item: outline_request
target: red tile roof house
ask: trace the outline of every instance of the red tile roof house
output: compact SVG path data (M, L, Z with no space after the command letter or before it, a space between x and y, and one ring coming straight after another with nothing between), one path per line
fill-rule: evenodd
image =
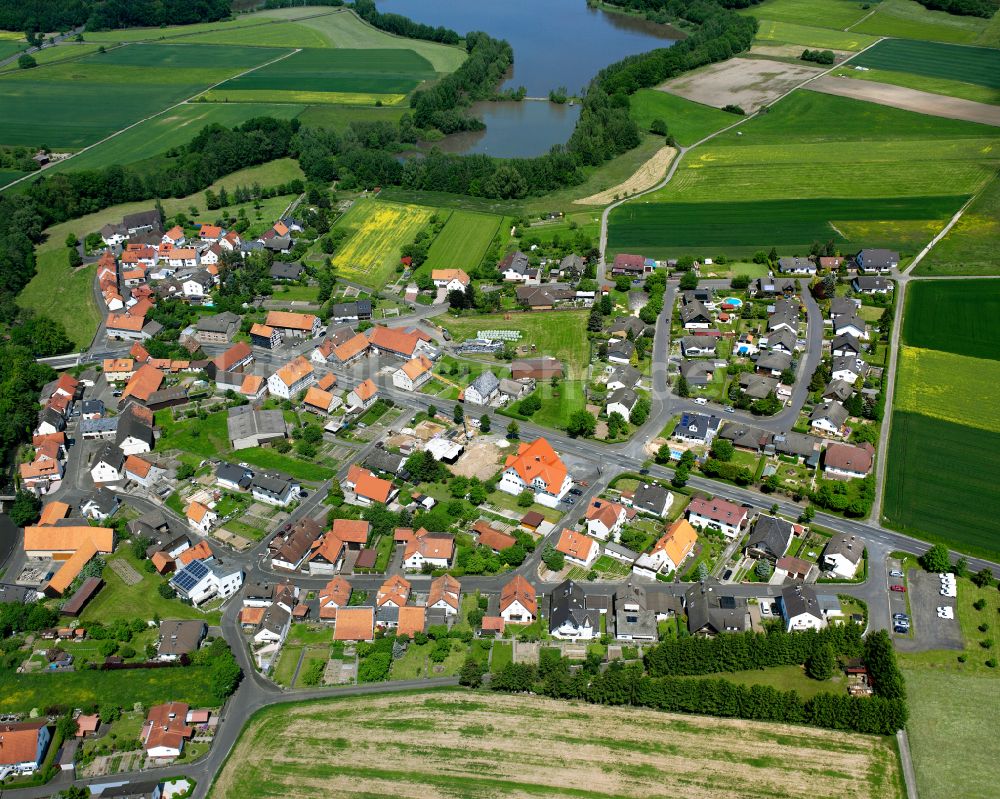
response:
M169 759L178 757L183 750L185 740L191 738L195 730L186 723L189 707L186 703L172 702L151 707L140 736L148 757L152 759Z
M537 616L537 598L535 590L524 577L517 575L501 588L499 608L501 617L508 623L520 623L527 624L533 622Z
M567 561L585 568L590 567L597 557L599 552L599 546L594 540L572 530L564 529L561 534L559 541L555 548L559 552L563 553Z
M594 498L586 513L587 532L600 540L605 541L619 532L626 519L628 512L624 505L600 498Z
M699 528L717 527L730 539L739 535L749 520L749 509L737 504L718 498L710 499L696 498L691 501L687 509L688 519L691 524Z
M0 724L0 779L12 774L25 775L34 773L42 764L51 739L51 734L46 719L19 723Z

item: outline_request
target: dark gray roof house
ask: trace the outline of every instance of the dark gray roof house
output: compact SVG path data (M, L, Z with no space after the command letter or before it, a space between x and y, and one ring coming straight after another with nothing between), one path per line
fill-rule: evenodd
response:
M678 439L691 442L706 443L711 443L721 424L721 418L712 415L688 412L683 412L672 432L672 437Z
M714 363L707 361L683 360L680 365L680 373L691 386L701 386L708 385L711 381L715 368Z
M775 378L751 373L742 373L740 376L740 388L750 399L761 399L765 398L772 392L776 390L778 382Z
M720 437L730 441L737 447L755 452L761 452L771 443L773 435L770 431L740 423L729 422L725 424L719 433Z
M751 628L747 598L725 595L725 587L713 578L709 578L691 587L685 594L685 601L689 632L694 635L711 636L726 632L745 632Z
M791 541L793 534L793 524L779 517L760 514L757 518L749 537L745 552L748 557L765 558L773 562L784 554Z
M671 493L665 488L655 483L640 483L633 492L632 504L635 509L640 512L662 517L672 503L673 498Z
M550 595L549 622L550 632L554 633L560 630L577 631L589 628L593 630L600 630L600 612L596 609L588 608L586 595L581 587L572 580L566 580L555 588Z
M822 395L824 399L834 399L842 402L849 398L854 392L853 386L845 381L841 380L832 380L825 388Z
M823 441L817 437L793 431L774 434L773 443L776 454L805 459L806 464L814 466L818 464Z
M276 261L272 263L270 270L270 278L278 280L298 280L302 275L304 268L301 263L292 263Z

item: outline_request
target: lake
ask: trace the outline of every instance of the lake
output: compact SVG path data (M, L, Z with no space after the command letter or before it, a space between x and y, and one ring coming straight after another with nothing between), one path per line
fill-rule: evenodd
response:
M679 35L672 28L632 17L587 7L585 0L508 0L494 4L473 0L378 0L379 11L402 14L420 22L452 28L461 35L479 29L494 37L506 39L514 49L514 65L510 77L501 84L500 89L525 87L529 97L547 97L550 90L563 86L572 94L581 94L598 70L625 57L672 44ZM445 151L467 153L485 153L500 157L532 157L548 152L552 145L565 143L579 115L579 108L538 102L476 104L473 111L487 124L487 131L453 136L438 144Z

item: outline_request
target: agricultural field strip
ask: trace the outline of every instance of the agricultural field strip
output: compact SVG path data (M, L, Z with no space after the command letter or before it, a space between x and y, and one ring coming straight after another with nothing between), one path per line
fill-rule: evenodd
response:
M84 146L63 163L71 161L73 157L109 141L131 129L137 127L143 123L161 116L189 102L206 90L201 89L190 96L133 122L88 145ZM253 66L239 74L245 74L251 72L255 69L265 66L293 55L297 51L291 50L264 63ZM30 174L0 188L1 191L31 176ZM215 83L216 86L229 79L228 77Z
M444 227L435 239L430 248L425 266L429 268L461 268L467 271L479 266L487 250L503 221L503 217L459 210L451 213Z
M940 43L892 39L886 39L862 53L852 57L847 63L852 66L877 68L966 82L1000 90L1000 50L990 48L959 46Z
M840 733L700 717L696 719L639 709L590 706L532 697L504 697L502 712L493 698L438 692L407 697L375 696L329 703L284 706L279 712L267 712L249 723L211 790L211 797L307 797L321 793L346 797L382 795L436 797L492 795L574 797L580 798L669 796L697 799L729 793L822 799L846 794L883 797L887 785L897 784L892 742ZM273 740L286 741L286 746L274 748ZM579 735L581 723L592 733Z
M951 353L905 346L901 347L896 388L895 408L973 427L1000 433L1000 404L995 401L997 388L1000 384L1000 361L962 356Z

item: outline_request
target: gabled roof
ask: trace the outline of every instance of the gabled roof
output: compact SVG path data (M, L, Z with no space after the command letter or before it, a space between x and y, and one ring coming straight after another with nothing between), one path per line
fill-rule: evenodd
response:
M558 455L545 438L539 438L529 444L520 444L517 455L508 456L505 462L505 468L514 470L525 483L531 484L536 478L541 480L550 494L558 494L567 476L567 468Z
M517 575L504 585L501 590L499 608L502 613L515 602L519 602L528 611L533 615L537 615L537 599L535 590L523 576Z

